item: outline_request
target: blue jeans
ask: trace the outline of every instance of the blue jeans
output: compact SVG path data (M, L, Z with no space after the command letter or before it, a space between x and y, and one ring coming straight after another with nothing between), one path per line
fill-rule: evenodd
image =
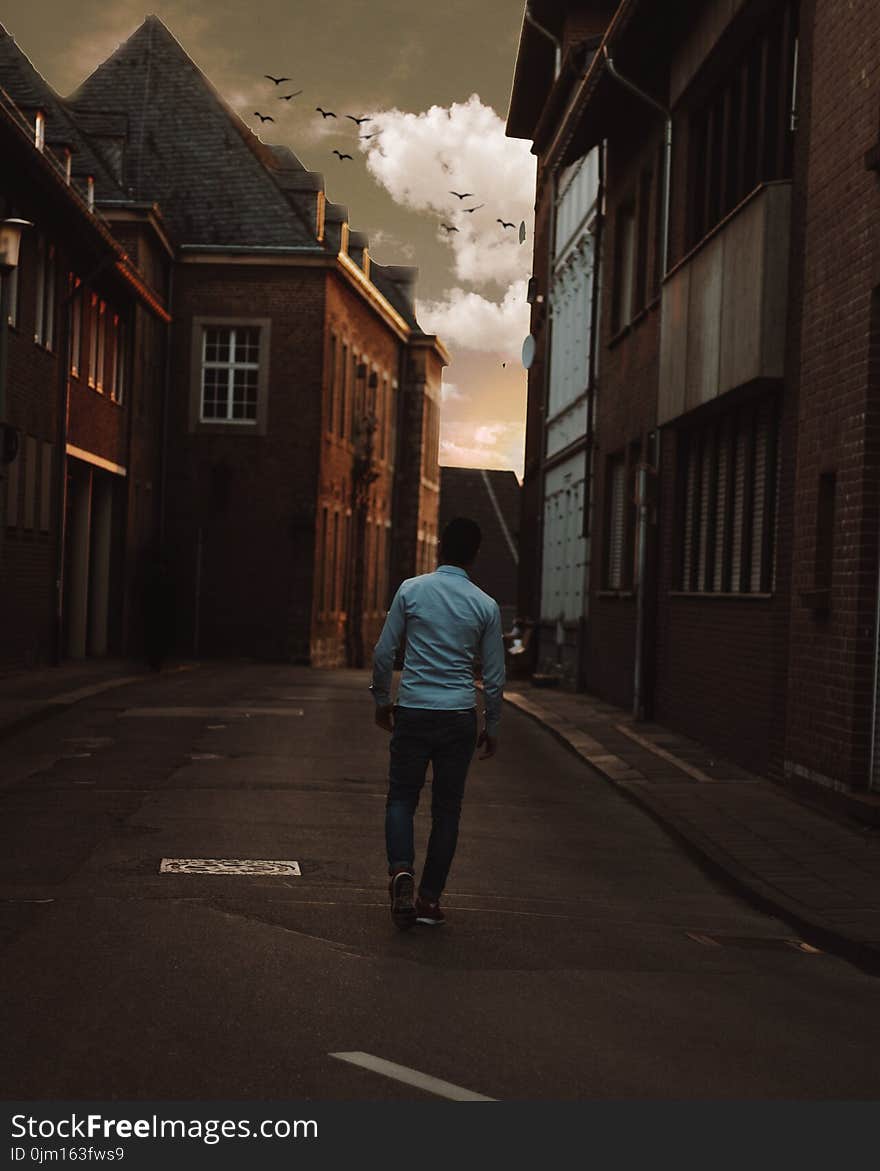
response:
M413 820L430 761L433 767L432 798L432 827L419 892L426 899L437 901L443 892L456 847L461 806L468 769L475 750L477 737L477 709L447 710L395 707L390 751L389 791L386 806L386 839L389 873L400 867L414 869L414 843Z

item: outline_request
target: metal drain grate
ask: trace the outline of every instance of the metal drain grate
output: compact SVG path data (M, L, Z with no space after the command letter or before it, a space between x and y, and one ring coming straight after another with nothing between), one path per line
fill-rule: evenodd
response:
M801 940L785 937L711 935L706 933L697 933L687 932L686 937L704 946L717 948L728 947L750 950L794 950L806 954L822 954L821 950Z
M159 873L192 874L263 875L302 876L298 861L282 860L211 859L177 858L162 858Z

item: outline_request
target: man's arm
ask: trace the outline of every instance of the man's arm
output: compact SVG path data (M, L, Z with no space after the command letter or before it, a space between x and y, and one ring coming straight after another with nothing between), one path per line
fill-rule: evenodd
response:
M396 653L405 635L405 605L401 586L397 591L387 614L383 628L373 654L372 678L370 688L373 694L377 709L390 709L393 668Z
M482 634L480 648L485 706L486 727L480 742L486 742L484 757L494 755L498 726L500 721L505 674L504 645L500 609L496 603Z

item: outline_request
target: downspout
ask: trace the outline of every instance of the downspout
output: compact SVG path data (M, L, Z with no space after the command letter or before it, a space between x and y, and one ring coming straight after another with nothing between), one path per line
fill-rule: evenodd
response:
M608 50L607 45L603 45L602 50L608 72L617 82L661 113L665 121L664 154L662 236L661 249L663 273L664 279L668 269L668 254L671 174L672 139L672 114L670 110L618 71Z
M554 67L554 81L558 78L561 70L562 52L561 42L556 36L534 18L527 2L524 13L524 20L553 43L555 52Z
M606 146L604 142L599 147L598 162L599 178L596 203L590 321L590 341L588 361L587 416L583 517L582 534L589 542L589 557L585 568L584 595L587 612L582 614L584 625L583 647L585 651L587 630L589 625L589 605L593 564L592 477L595 464L594 454L595 436L595 407L598 345L601 256L604 222L604 201L606 162ZM579 661L578 670L581 684L585 681L584 663Z
M633 692L633 716L637 721L645 718L644 679L644 640L646 597L645 583L647 567L647 462L643 459L638 470L637 557L637 606ZM662 234L661 246L662 272L661 279L665 278L668 268L672 133L672 115L670 110L618 71L605 44L602 49L609 75L625 88L662 114L665 121Z

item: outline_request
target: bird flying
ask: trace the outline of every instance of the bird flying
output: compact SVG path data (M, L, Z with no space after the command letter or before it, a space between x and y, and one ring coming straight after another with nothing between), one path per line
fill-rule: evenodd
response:
M461 201L465 198L473 197L473 193L459 193L455 191L450 191L450 193L457 196Z
M495 220L505 228L514 228L517 226L513 223L510 223L499 218Z
M274 85L278 85L285 81L292 80L288 77L281 77L277 78L269 74L263 76L276 84Z
M359 136L359 140L368 140L375 136L375 132L373 133Z
M264 115L255 110L254 115L260 118L262 122L274 122L274 118L272 116Z
M288 101L297 96L303 93L303 89L287 95L279 95L279 100Z
M480 209L485 206L485 204L481 204L470 208L463 209L464 213L470 214Z
M345 117L355 122L359 127L362 123L373 120L369 117L356 117L346 113Z
M320 107L316 107L316 111L321 113L324 118L331 117L336 117L335 113L331 111L326 111Z
M449 233L460 231L457 227L451 226L444 222L439 226Z
M353 156L346 153L342 153L335 148L332 153L338 156L341 161L345 159L349 159L353 161Z

